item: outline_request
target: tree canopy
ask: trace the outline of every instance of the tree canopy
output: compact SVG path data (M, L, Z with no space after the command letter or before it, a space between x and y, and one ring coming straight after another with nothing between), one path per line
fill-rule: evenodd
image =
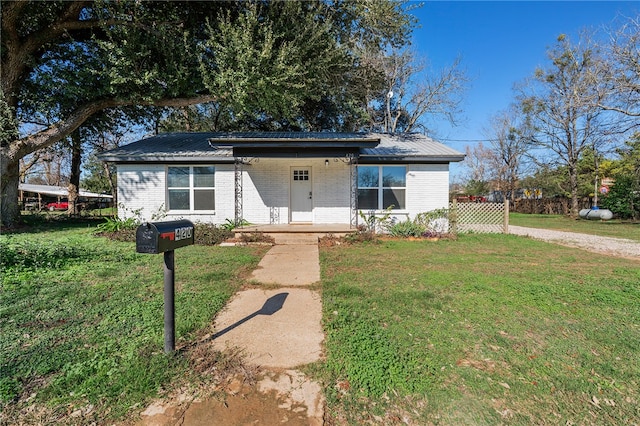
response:
M367 0L290 2L282 1L219 2L193 1L142 2L136 1L47 1L3 1L2 20L0 118L2 125L0 149L2 197L1 201L2 223L10 226L20 217L16 204L20 159L66 138L76 129L104 110L119 108L134 116L149 114L152 107L177 107L213 102L237 123L251 119L272 126L316 130L357 128L366 116L366 86L378 80L368 78L377 72L360 59L366 54L405 45L416 21L406 12L404 3L389 0L373 2Z

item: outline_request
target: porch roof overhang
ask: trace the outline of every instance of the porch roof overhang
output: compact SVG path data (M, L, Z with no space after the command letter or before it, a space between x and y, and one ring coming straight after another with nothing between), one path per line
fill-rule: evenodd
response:
M295 145L302 147L324 147L341 146L364 147L376 147L380 142L380 137L374 134L366 133L313 132L225 132L216 134L208 139L212 145L238 145L254 147L277 147Z
M209 145L214 149L231 149L234 157L292 158L309 158L357 156L363 148L375 148L380 142L380 138L373 137L357 133L327 133L315 132L311 133L299 132L270 132L266 133L225 133L209 139Z
M308 158L331 157L340 157L357 156L359 152L359 148L335 147L313 147L305 148L293 146L291 147L242 147L233 147L233 156L241 158L248 157L271 158Z

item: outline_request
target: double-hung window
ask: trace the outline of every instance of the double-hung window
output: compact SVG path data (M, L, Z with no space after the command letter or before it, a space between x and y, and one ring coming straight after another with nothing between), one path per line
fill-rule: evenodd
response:
M211 211L215 210L215 166L169 166L167 170L167 209L170 211Z
M406 166L358 166L358 209L367 210L384 210L391 206L394 210L406 208L405 196L406 192L406 174L407 170Z

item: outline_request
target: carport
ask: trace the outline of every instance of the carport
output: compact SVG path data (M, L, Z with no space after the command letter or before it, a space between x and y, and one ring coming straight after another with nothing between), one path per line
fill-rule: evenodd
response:
M19 184L19 202L22 210L43 210L47 203L54 202L59 202L68 199L68 188L61 186L30 184ZM78 194L79 200L92 201L102 204L104 203L104 207L108 207L112 204L113 196L108 194L100 194L80 189Z

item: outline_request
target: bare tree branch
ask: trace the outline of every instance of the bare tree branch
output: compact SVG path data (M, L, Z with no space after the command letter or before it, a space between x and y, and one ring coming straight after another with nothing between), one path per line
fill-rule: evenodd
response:
M615 112L630 117L640 117L640 16L628 19L619 29L609 31L609 42L601 46L604 54L599 65L604 75L601 87L604 96L602 101L597 104L602 109Z

